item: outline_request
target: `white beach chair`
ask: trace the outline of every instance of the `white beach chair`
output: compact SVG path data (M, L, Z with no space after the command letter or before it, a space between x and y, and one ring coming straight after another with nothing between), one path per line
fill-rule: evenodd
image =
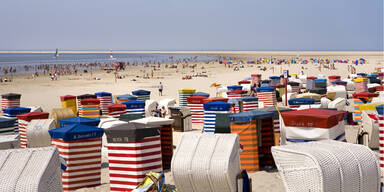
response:
M54 119L36 119L31 121L28 125L26 129L27 143L27 147L29 148L42 147L47 147L51 145L51 138L48 131L51 129L55 129L56 128L55 121Z
M284 183L287 192L316 191L325 192L331 191L360 192L375 192L379 191L380 183L380 171L376 156L370 149L365 146L328 140L312 142L272 147L272 153L277 167Z
M333 101L332 101L328 104L328 108L336 108L338 110L345 110L346 104L346 99L344 98L337 98Z
M146 100L145 103L145 116L147 117L151 116L152 112L153 111L155 110L158 105L159 105L157 101L153 100Z
M43 148L32 148L24 149L2 150L0 152L0 191L9 192L23 191L27 192L58 192L63 191L61 179L61 169L58 150L54 147L45 147Z
M240 145L238 136L235 134L217 134L183 133L177 148L172 159L172 173L177 189L181 192L237 192L237 176L241 173L240 164Z
M378 149L379 147L379 126L378 121L377 121L368 116L371 115L373 115L377 117L378 115L377 111L375 110L366 110L362 111L362 128L367 132L368 136L368 143L365 145L372 149Z
M12 134L10 135L0 135L0 150L9 149L16 149L20 148L20 144L19 135L17 134Z

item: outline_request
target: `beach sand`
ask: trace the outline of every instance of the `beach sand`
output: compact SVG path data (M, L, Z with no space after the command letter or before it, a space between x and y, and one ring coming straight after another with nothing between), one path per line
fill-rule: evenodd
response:
M225 86L237 84L237 82L246 78L253 74L258 73L262 74L262 78L265 79L272 75L281 75L282 71L287 69L292 73L300 74L302 70L307 76L332 75L339 75L346 79L348 73L348 64L335 64L336 70L324 69L318 71L318 65L314 64L268 65L243 64L245 68L240 68L240 70L235 72L233 68L225 68L224 65L197 63L197 67L194 70L190 68L180 69L173 69L165 68L163 64L160 71L154 71L154 78L150 79L143 79L142 76L151 73L152 68L146 68L142 66L129 67L124 71L118 74L127 76L123 79L119 79L115 82L114 74L101 71L94 71L92 73L86 73L81 76L60 76L57 81L51 81L48 76L40 76L35 79L31 79L31 75L18 75L13 77L13 82L5 83L0 83L0 94L13 92L22 94L21 103L22 106L41 106L45 112L50 112L54 108L61 108L60 99L59 97L67 94L78 95L103 91L110 92L115 95L130 94L132 90L143 89L151 91L151 99L158 101L167 98L174 98L178 101L178 90L184 88L192 88L202 92L206 92L215 97L216 89L209 86L213 83L219 83ZM278 172L270 173L261 171L259 172L250 174L252 181L253 191L275 192L284 191L284 186ZM360 55L356 53L352 56L332 54L332 58L347 58L356 59L362 57L368 59L368 64L360 65L356 66L356 72L372 73L376 67L383 67L383 57L375 55L373 56L368 56L363 53ZM102 181L103 185L93 188L85 189L80 189L77 191L108 191L108 168L102 168ZM190 80L181 80L182 76L195 74L193 73L202 73L208 75L208 77L194 77ZM157 86L161 81L164 86L163 96L158 96ZM169 184L174 184L173 179L170 173L166 173L166 182ZM245 55L237 54L232 54L240 57L249 58L255 58L256 55L249 54ZM177 144L181 133L174 133L174 143ZM261 71L258 66L267 67L267 71ZM94 80L95 77L101 78L101 80ZM106 156L102 161L107 162ZM312 55L306 55L309 59ZM201 127L194 125L194 128ZM274 67L274 71L270 68ZM198 132L201 130L194 130Z

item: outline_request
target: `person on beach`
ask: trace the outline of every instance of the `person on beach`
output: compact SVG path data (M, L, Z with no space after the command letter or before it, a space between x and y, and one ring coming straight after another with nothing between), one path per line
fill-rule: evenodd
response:
M162 106L161 111L162 117L165 118L167 114L167 111L164 106Z
M163 86L161 82L160 83L158 87L159 95L160 96L162 96Z

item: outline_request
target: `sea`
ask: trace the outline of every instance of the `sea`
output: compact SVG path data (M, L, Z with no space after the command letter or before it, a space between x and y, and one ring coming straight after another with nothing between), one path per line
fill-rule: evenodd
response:
M25 66L68 64L76 64L99 63L126 62L134 63L138 64L147 63L172 63L178 61L195 61L208 62L212 60L216 60L217 56L203 55L175 54L146 54L124 53L113 53L113 60L110 59L110 53L67 53L61 54L57 57L50 53L0 53L0 74L2 74L4 68L10 69L11 67L16 69L16 73L26 73ZM29 70L28 72L34 72L34 68L33 71Z

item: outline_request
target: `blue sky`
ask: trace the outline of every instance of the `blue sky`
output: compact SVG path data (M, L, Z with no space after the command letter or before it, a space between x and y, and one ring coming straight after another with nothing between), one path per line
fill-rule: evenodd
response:
M1 0L0 7L0 50L52 50L57 47L66 50L184 50L258 50L273 51L282 50L303 51L307 50L354 51L383 51L383 0L207 0L60 0Z

